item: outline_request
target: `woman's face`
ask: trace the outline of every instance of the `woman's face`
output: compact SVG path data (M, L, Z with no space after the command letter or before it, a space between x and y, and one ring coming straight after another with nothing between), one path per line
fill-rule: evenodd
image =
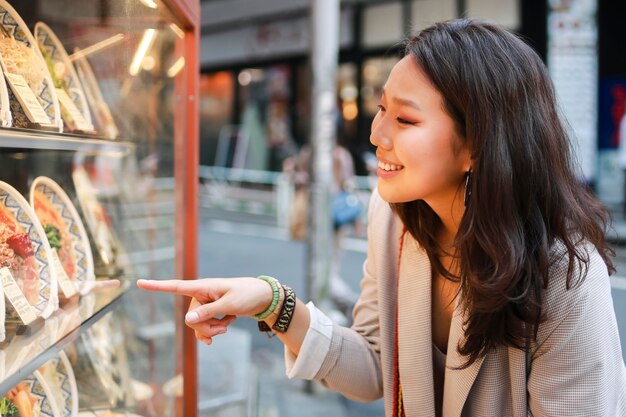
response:
M434 209L450 209L455 198L463 204L462 184L465 173L471 168L471 160L469 151L456 131L453 120L444 109L443 98L409 54L395 65L385 85L378 112L373 120L370 140L377 148L376 154L379 162L377 171L379 192L383 199L391 203L399 203L422 199Z

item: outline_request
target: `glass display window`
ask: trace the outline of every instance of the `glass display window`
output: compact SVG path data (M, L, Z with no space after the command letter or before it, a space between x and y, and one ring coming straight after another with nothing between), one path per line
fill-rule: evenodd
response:
M195 396L181 354L185 332L175 324L186 309L179 298L136 290L137 278L171 279L194 278L196 207L184 207L182 202L195 196L197 128L196 98L197 41L193 34L199 14L199 4L185 0L111 0L81 2L76 0L0 1L0 165L0 239L3 315L0 325L0 382L4 395L0 400L1 414L40 415L48 417L110 417L129 414L148 417L181 415L187 397L193 404ZM190 348L184 361L195 367L194 349Z

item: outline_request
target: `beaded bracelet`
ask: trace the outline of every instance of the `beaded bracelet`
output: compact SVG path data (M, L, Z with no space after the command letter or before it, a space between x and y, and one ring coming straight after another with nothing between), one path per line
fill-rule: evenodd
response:
M264 275L261 275L256 278L263 280L269 284L272 288L273 296L272 301L270 305L264 312L254 315L254 318L260 321L268 317L276 308L279 302L280 298L280 284L278 280L272 277Z
M283 333L287 331L295 311L296 301L296 296L294 291L289 287L283 285L282 288L285 294L285 296L280 310L279 317L273 325L273 329L279 332ZM264 321L258 321L258 327L259 331L264 332L271 338L275 335L269 325Z
M283 333L287 331L294 314L296 305L296 297L295 293L292 288L284 285L282 287L284 291L285 296L278 319L273 326L274 329L278 331Z

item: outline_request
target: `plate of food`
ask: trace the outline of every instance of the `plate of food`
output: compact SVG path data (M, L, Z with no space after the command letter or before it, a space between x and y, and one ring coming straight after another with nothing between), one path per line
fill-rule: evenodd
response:
M37 316L48 318L58 308L58 295L57 291L56 266L51 262L52 252L43 229L31 206L17 190L7 183L0 181L0 271L9 272L27 302L28 309L32 308ZM17 312L14 305L12 310L7 308L7 318L17 318ZM5 289L5 294L10 297L6 291L8 286L3 282ZM7 307L12 304L7 302Z
M52 391L38 371L35 372L19 383L5 394L0 400L0 414L4 417L61 417L54 403Z
M58 258L65 274L81 294L87 293L95 280L93 258L89 241L82 221L70 199L63 189L53 180L47 177L38 177L31 183L30 196L30 202L38 219L42 226L50 246ZM61 289L68 297L73 295L60 284ZM61 271L60 279L64 279L63 275Z
M11 88L7 89L9 98L11 115L11 125L24 128L37 127L62 131L63 127L58 100L55 89L44 59L33 36L27 26L19 15L7 1L0 0L0 64L5 78ZM21 93L15 94L15 89L20 89ZM34 104L29 99L32 94Z
M65 353L62 351L55 357L42 366L38 371L51 390L53 400L60 417L76 417L78 413L78 394L76 380L70 363Z
M74 61L76 71L84 89L85 96L93 114L93 119L96 130L98 133L109 139L117 139L119 136L119 130L116 124L109 107L104 98L92 68L86 56L79 55ZM74 49L75 54L81 51L80 49Z
M91 116L83 88L73 65L63 45L49 26L42 22L37 22L34 28L34 36L45 61L56 90L59 101L62 118L64 122L64 130L71 132L93 132L94 128L92 123Z
M85 169L79 166L72 171L72 176L79 204L86 223L101 261L107 270L114 271L116 268L116 260L118 249L118 245L117 240L111 229L107 216L103 207L98 200L96 191Z

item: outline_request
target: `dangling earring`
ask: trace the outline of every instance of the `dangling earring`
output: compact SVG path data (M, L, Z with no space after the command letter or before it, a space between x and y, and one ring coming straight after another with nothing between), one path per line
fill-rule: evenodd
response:
M469 203L472 193L472 173L471 168L466 174L465 185L464 206L467 207Z

